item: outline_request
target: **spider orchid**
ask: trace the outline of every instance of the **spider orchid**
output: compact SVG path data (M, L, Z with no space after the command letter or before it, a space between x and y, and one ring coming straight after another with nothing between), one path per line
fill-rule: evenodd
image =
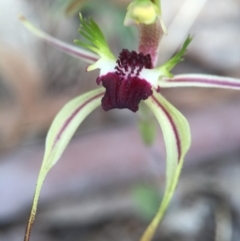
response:
M173 76L170 72L177 63L181 61L192 38L188 36L179 52L168 61L161 66L157 66L158 52L159 41L166 29L161 18L161 14L160 1L140 0L136 0L129 5L126 17L124 21L125 25L134 25L138 27L140 38L138 51L130 51L126 49L122 50L117 59L113 54L110 49L101 30L98 26L92 19L86 20L80 14L80 33L88 42L76 40L74 42L82 47L77 47L64 43L52 37L38 29L28 21L25 17L21 16L20 19L28 29L42 40L60 50L91 64L87 69L88 72L100 68L100 74L96 81L98 85L103 86L79 96L67 103L57 115L54 120L48 132L46 140L45 153L38 179L32 206L31 212L25 234L25 241L30 240L30 232L35 218L39 196L43 182L47 174L60 158L76 130L85 118L96 108L101 105L104 110L106 111L116 108L121 109L126 108L134 112L138 111L140 102L143 101L150 109L155 116L162 130L166 148L166 183L165 192L159 210L146 230L140 240L145 241L151 240L171 200L177 184L183 164L185 155L190 147L191 137L189 125L184 116L161 95L161 88L182 87L212 87L240 89L240 80L232 78L197 74L189 74Z

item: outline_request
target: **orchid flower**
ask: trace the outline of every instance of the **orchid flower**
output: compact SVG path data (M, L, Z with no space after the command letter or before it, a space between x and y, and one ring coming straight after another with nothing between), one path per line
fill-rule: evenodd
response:
M102 86L75 98L65 105L55 118L47 134L44 158L38 179L30 215L25 235L25 241L29 240L32 226L35 218L39 196L43 182L48 172L59 160L75 132L84 119L95 109L100 106L106 111L113 109L128 109L133 112L137 112L141 101L153 112L162 130L166 148L166 183L164 195L158 211L141 238L140 241L150 241L163 217L175 191L183 164L185 155L190 147L191 137L189 125L185 117L161 95L161 88L182 87L212 87L240 89L240 80L232 78L199 74L189 74L172 76L171 71L176 64L181 61L192 38L188 36L179 52L164 64L157 66L159 41L166 30L162 20L161 13L160 1L136 0L129 5L124 23L128 25L136 25L139 31L140 39L137 51L122 50L117 58L112 53L100 28L92 19L86 20L80 14L80 33L86 41L74 40L80 47L76 47L56 39L38 29L23 16L19 18L27 28L45 42L60 50L91 64L87 67L87 71L100 70L96 83Z

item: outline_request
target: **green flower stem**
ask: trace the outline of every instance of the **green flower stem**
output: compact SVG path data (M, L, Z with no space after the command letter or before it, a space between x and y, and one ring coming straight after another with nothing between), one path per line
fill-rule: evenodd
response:
M174 179L169 192L164 197L158 210L156 214L151 222L148 226L141 238L140 241L151 241L165 213L169 205L174 193L180 176L182 167L183 166L184 158L182 158L179 163L175 174Z
M31 210L29 218L26 229L24 239L24 241L29 241L30 239L31 230L34 222L37 210L38 203L42 186L46 176L48 172L48 170L43 166L42 166L39 174L35 191L32 204Z

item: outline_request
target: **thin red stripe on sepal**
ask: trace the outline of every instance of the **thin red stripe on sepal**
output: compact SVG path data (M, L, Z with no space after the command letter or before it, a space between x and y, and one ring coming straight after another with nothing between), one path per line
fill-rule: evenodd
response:
M69 45L69 47L68 48L68 44L62 43L58 40L54 40L51 36L51 40L49 39L42 38L42 40L50 45L59 49L60 50L73 56L85 59L91 61L91 63L93 63L97 61L98 59L97 57L86 55L88 54L79 53L81 52L77 50L77 48ZM76 50L75 52L73 49L74 48L76 48Z
M167 82L170 83L189 83L189 87L191 83L205 84L209 84L210 85L205 87L211 87L211 84L212 85L216 85L216 87L224 87L222 88L229 87L239 87L240 89L240 79L239 82L239 83L233 81L237 81L238 79L235 79L233 78L228 81L227 79L229 78L221 77L216 76L216 79L212 78L213 79L203 78L205 77L198 78L200 77L182 76L177 76L172 79L168 79ZM212 77L214 77L213 75ZM220 79L217 79L218 78ZM212 86L213 87L215 86Z
M89 99L75 110L72 114L65 122L60 130L53 143L52 148L53 149L58 141L60 140L62 134L67 127L68 125L72 120L79 112L82 109L89 103L94 100L104 95L104 92L101 93Z
M177 148L178 154L178 161L180 161L181 155L182 154L181 151L181 143L179 134L176 126L173 120L173 119L169 113L164 107L157 99L153 94L151 97L156 104L157 104L159 108L160 107L166 116L168 118L173 130L176 141Z

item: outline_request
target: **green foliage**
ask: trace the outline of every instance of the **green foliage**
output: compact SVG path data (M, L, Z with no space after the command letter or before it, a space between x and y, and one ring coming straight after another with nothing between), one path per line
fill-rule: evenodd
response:
M133 196L137 206L137 210L139 211L139 214L143 216L143 218L149 219L157 212L159 204L161 200L159 193L157 189L150 186L141 185L134 188L133 192Z
M139 129L142 139L143 140L145 144L149 146L149 145L153 144L154 141L156 136L156 128L155 121L151 120L140 120L139 125L138 124Z

